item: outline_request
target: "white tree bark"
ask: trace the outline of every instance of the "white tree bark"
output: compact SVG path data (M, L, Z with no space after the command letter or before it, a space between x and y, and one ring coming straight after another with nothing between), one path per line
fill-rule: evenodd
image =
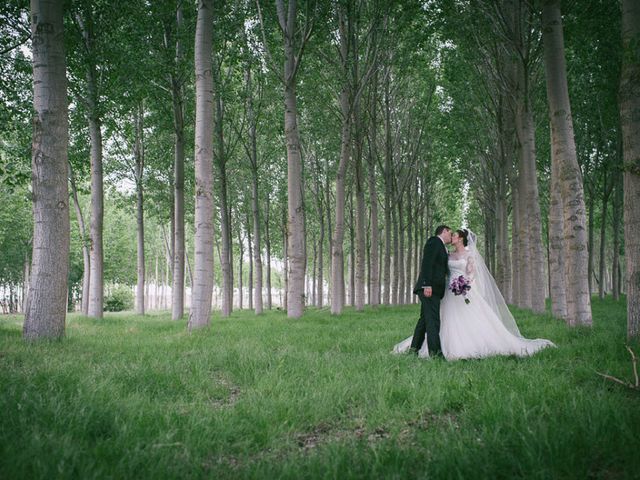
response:
M348 16L343 7L337 13L339 38L340 42L339 46L342 80L342 85L339 99L342 125L341 130L341 138L340 157L336 174L335 215L335 224L332 241L331 270L331 314L340 315L344 306L345 290L344 265L345 204L346 200L345 191L346 173L351 157L352 116L351 107L351 74L349 60L351 51L350 47L351 35L349 28Z
M335 217L332 246L331 287L331 313L336 315L342 312L345 293L344 264L345 203L345 181L346 169L350 159L351 127L349 94L345 85L340 96L340 102L342 117L341 141L340 158L336 174ZM344 41L341 41L341 48L347 48L342 46Z
M89 131L91 147L90 151L91 171L91 205L90 228L90 268L88 316L95 318L103 318L104 277L103 252L103 227L104 205L103 169L102 160L103 152L101 126L101 118L99 108L98 74L95 59L95 34L91 8L90 4L84 12L84 17L79 13L75 16L80 27L87 56L86 60L87 104Z
M140 315L145 315L145 281L146 277L145 266L144 218L144 193L143 184L144 162L144 145L143 130L144 126L143 122L144 112L142 103L140 103L139 108L135 116L135 145L134 149L135 165L136 199L137 235L137 276L136 299L136 313Z
M83 262L82 295L81 300L81 310L82 314L88 316L89 296L90 268L90 253L89 244L86 233L86 226L83 213L78 198L74 172L69 163L70 180L70 184L72 188L72 196L78 224L78 229L82 244Z
M624 197L625 251L627 274L627 334L629 339L637 339L640 335L640 207L640 136L640 3L636 0L622 0L622 26L623 64L619 90L621 123L623 142L624 182Z
M213 284L213 115L212 39L213 35L213 0L199 0L195 40L196 106L195 139L195 223L194 284L192 288L192 302L188 325L189 331L207 326L210 322Z
M588 260L587 237L584 195L581 172L577 160L570 103L568 92L561 17L559 0L546 0L543 5L542 17L546 82L553 143L553 156L558 162L564 210L564 244L569 249L565 257L565 266L567 297L567 320L570 325L592 325L591 302L588 281Z
M561 184L559 176L559 168L558 161L553 152L553 144L552 146L551 160L552 166L551 172L550 187L549 224L548 228L549 232L549 269L551 308L553 316L563 319L567 319L567 300L565 267L564 224L564 207L562 199Z
M620 253L621 247L620 235L621 231L621 222L623 205L623 175L620 171L617 176L616 185L614 189L613 208L613 259L612 263L613 281L613 299L617 301L620 299L621 287Z
M267 309L270 310L272 309L272 294L271 271L271 251L270 226L270 195L268 192L267 199L265 209L265 238L266 260L266 275L267 305Z
M91 145L91 206L90 229L90 288L88 316L95 318L103 318L104 279L103 252L103 219L104 211L103 188L102 145L101 123L99 118L92 115L89 120L89 125Z
M185 261L184 183L184 167L185 149L184 126L184 94L182 85L179 79L179 70L182 66L184 54L180 37L183 22L182 3L178 2L176 13L176 21L175 25L177 30L175 50L175 69L169 77L172 99L174 131L174 176L173 245L172 253L173 257L172 268L172 320L182 319L184 313ZM169 48L168 34L165 41L165 48Z
M385 230L383 266L382 267L383 274L382 291L382 303L388 306L391 302L391 265L392 213L391 199L393 195L392 184L393 175L392 168L391 113L390 84L390 72L386 72L384 83L384 104L385 108L384 112L385 148L385 157L384 178L385 183L384 216Z
M261 230L259 200L259 184L258 165L256 123L257 123L253 105L252 76L250 65L248 65L245 74L245 78L247 89L247 118L249 126L249 147L248 151L252 176L252 206L253 232L253 253L255 265L255 275L254 306L256 315L263 314L263 268L261 254Z
M368 180L370 215L370 244L369 293L370 305L375 307L380 304L380 285L379 250L380 246L379 231L378 206L378 193L376 183L377 145L377 104L378 96L377 92L378 84L378 77L376 73L374 77L372 91L373 89L372 100L370 103L371 127L371 138L369 143L368 160Z
M355 307L356 311L362 311L365 305L366 265L366 241L365 186L365 179L362 160L363 152L363 135L360 114L359 102L356 101L354 113L356 119L355 128L355 143L354 147L355 153L355 186L356 204L355 227Z
M544 261L542 253L541 220L535 164L536 160L533 115L530 108L528 96L524 87L520 93L523 97L519 99L519 107L516 113L516 127L519 143L519 173L520 227L519 231L520 251L520 307L529 308L537 312L544 312L544 290L546 282L544 271Z
M289 0L286 10L283 0L276 0L276 4L279 22L284 36L284 96L285 110L284 114L288 172L288 224L287 249L288 261L287 314L289 318L298 318L302 316L305 303L305 280L306 260L305 241L302 168L302 162L297 117L296 73L301 59L301 53L296 52L296 40L297 34L296 19L297 13L296 0ZM310 32L305 26L300 47L304 46Z
M520 240L519 229L520 217L519 198L520 194L516 181L512 181L512 202L513 206L512 213L512 243L511 254L512 276L511 281L512 300L515 305L520 305L520 277L520 267L521 263L520 258Z
M66 67L63 34L63 5L60 1L31 0L31 27L33 51L33 102L34 108L32 154L32 177L34 226L31 276L22 335L26 340L64 337L67 306L67 284L70 236L68 182L68 113Z
M222 81L218 67L214 66L213 70L215 90L214 98L215 104L215 118L214 127L217 144L217 149L214 157L218 175L219 204L221 233L220 263L222 272L222 287L223 293L221 315L227 317L233 312L233 294L234 290L233 283L234 279L233 268L232 228L230 210L228 199L227 170L226 165L228 160L224 140L224 131L223 127L224 115L224 108L222 96Z

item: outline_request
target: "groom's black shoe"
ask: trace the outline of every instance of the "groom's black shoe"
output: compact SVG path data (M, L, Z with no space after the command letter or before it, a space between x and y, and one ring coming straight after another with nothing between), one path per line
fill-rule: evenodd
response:
M441 350L432 354L430 354L430 358L434 359L445 360L445 358Z
M408 355L416 355L417 357L419 350L414 347L410 347L407 352Z

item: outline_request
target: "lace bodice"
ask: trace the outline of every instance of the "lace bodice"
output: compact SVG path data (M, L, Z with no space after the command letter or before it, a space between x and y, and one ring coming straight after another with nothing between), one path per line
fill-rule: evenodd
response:
M472 255L468 254L463 255L459 257L452 253L449 257L448 264L451 278L457 277L461 275L465 276L468 279L473 282L475 274L474 261Z

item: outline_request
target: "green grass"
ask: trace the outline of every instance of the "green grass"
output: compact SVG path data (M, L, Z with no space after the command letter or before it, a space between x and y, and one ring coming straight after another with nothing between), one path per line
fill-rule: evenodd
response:
M40 478L292 478L631 478L640 475L640 394L597 376L596 370L631 380L631 363L625 347L625 306L609 300L594 300L594 329L570 329L550 317L514 312L524 336L550 338L559 346L523 360L511 357L449 362L388 354L393 344L410 334L417 318L418 306L347 311L341 318L332 317L327 310L310 310L302 320L290 320L280 311L256 317L250 312L236 312L230 320L214 316L210 330L188 335L185 321L172 322L167 314L138 317L131 314L108 314L102 322L70 315L64 341L27 344L21 338L21 317L0 316L0 479Z

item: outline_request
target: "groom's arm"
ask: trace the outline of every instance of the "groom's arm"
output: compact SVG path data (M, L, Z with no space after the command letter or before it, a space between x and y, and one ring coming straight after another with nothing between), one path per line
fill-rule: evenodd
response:
M421 269L420 275L421 279L421 285L423 289L429 288L432 289L432 285L433 267L436 253L436 249L433 244L435 240L432 238L427 241L423 250ZM425 290L425 296L430 296Z

